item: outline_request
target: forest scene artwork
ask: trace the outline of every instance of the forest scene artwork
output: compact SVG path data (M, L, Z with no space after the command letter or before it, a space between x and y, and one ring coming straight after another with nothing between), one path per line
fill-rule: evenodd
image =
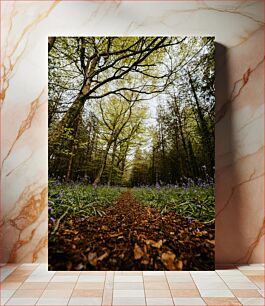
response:
M213 37L48 37L48 118L49 140L48 249L48 270L74 270L78 271L113 270L133 271L154 270L214 270L215 244L215 204L214 187L215 161L214 157L215 139L215 91L214 87L215 65L214 55L215 45Z

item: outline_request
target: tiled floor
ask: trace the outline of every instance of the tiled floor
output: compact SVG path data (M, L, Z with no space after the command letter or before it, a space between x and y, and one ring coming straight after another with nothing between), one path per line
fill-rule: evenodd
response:
M140 305L154 306L163 305L257 305L264 305L264 264L218 267L217 271L189 272L157 272L121 272L47 272L47 264L24 264L20 265L8 264L1 266L1 305L95 305L131 305L135 306Z

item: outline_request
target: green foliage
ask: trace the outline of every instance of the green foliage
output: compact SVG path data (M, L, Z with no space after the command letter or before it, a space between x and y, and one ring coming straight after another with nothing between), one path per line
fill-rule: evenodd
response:
M185 217L190 217L197 220L204 222L209 222L214 221L215 208L214 205L215 204L214 197L214 188L210 187L206 188L194 186L190 188L176 187L169 188L165 187L157 189L155 188L133 188L132 191L133 194L136 199L145 205L158 209L163 213L167 212L172 211Z
M85 185L58 184L53 180L49 180L49 206L53 209L49 216L57 220L63 215L66 210L68 210L68 214L72 216L83 216L83 217L95 215L104 216L104 209L111 205L121 192L121 188L116 188L100 187L94 188L90 185Z

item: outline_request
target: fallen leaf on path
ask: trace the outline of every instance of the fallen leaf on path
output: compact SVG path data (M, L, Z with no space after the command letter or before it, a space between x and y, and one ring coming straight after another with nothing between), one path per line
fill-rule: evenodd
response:
M141 258L142 256L143 258L144 253L138 244L135 243L134 250L134 257L136 260Z
M161 240L157 241L157 242L153 240L147 240L144 242L148 245L150 245L156 248L161 248L162 244L163 246L163 241Z

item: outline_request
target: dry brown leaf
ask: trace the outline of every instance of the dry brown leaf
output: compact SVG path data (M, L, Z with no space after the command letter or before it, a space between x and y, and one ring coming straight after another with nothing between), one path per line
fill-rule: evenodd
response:
M101 261L107 257L108 257L109 254L110 253L106 252L105 253L96 259L99 261Z
M92 266L96 266L97 264L97 255L96 253L92 253L92 252L88 254L87 258L89 262Z
M205 242L208 242L210 244L215 245L215 240L210 240L206 239Z
M140 247L140 246L135 243L134 250L134 257L136 260L141 258L144 254L144 253Z
M175 267L174 262L176 258L176 255L170 251L167 252L162 254L161 258L162 262L168 270L175 270Z
M153 240L147 240L144 242L148 245L150 245L156 248L161 248L162 244L163 246L163 241L161 240L157 241L157 242Z
M116 237L121 236L119 235L123 234L123 232L118 232L120 233L117 233L109 235L109 237L113 238Z

